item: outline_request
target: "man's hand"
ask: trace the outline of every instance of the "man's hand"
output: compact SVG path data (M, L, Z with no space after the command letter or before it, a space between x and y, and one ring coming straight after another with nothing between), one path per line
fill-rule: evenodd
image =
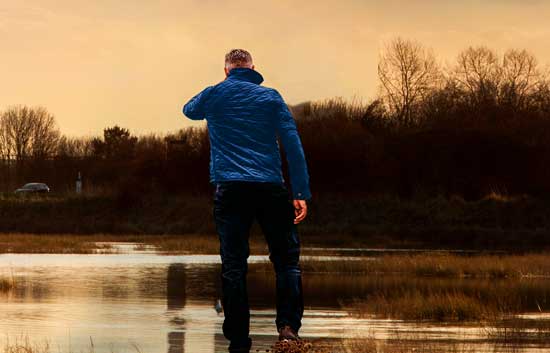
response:
M293 204L295 209L295 215L294 224L298 224L299 223L306 217L307 213L307 205L305 200L293 200Z

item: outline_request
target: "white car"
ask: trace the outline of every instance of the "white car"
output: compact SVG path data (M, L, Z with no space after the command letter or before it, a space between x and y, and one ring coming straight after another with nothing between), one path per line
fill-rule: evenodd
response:
M15 189L15 193L46 193L50 192L50 189L46 184L42 183L28 183L21 187L16 190Z

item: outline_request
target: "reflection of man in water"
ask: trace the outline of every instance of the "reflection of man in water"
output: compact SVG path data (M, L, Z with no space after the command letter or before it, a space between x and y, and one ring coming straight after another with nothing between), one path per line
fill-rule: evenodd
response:
M170 264L167 270L167 310L176 311L183 309L186 303L186 270L184 264ZM184 353L185 332L181 331L168 332L168 353Z
M302 287L299 260L300 245L296 225L305 218L307 211L306 200L310 200L309 179L305 157L293 117L280 94L274 89L261 86L263 76L255 70L251 55L246 50L236 49L230 51L225 58L226 80L208 87L191 99L183 108L184 115L194 120L206 119L211 146L210 171L210 182L215 185L213 213L220 242L222 270L223 305L225 316L223 327L224 336L230 341L229 352L248 352L252 346L249 336L249 321L250 317L246 285L247 261L249 254L248 236L252 223L257 220L265 236L276 273L277 303L277 313L276 324L280 339L297 339L303 313ZM281 168L281 160L277 135L283 145L288 163L292 193L292 197L285 186Z

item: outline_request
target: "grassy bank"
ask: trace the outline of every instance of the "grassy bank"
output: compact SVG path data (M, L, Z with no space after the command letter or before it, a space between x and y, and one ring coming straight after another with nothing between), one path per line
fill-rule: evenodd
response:
M96 253L100 252L107 253L112 252L110 244L95 244L95 242L108 241L107 239L113 239L112 236L96 235L92 236L78 235L52 235L5 233L0 235L0 253L29 253L84 254Z
M479 201L465 201L458 197L419 198L410 200L403 200L395 197L327 194L315 195L309 206L309 216L299 227L302 240L309 245L353 247L357 246L392 247L484 249L538 249L550 247L550 201L522 197L512 198L496 195L491 195ZM177 196L149 195L130 200L104 195L91 196L56 196L19 198L11 196L0 197L0 233L68 234L150 234L169 235L198 234L215 235L215 226L212 219L212 204L210 195L181 195ZM252 230L252 235L262 235L256 223ZM185 247L174 240L170 247Z
M118 251L110 244L104 242L125 242L136 243L136 250L142 250L149 245L154 246L157 251L166 254L219 254L219 242L216 235L193 234L171 235L163 235L155 234L151 235L137 234L39 234L17 233L0 233L0 253L67 253L80 254L103 253L112 253ZM250 239L251 254L267 254L267 248L265 244L259 237Z

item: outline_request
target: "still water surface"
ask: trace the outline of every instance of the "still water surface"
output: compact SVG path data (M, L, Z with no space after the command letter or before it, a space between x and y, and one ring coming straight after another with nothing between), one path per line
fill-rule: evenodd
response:
M220 331L224 316L216 313L214 306L220 295L219 270L219 255L160 255L149 249L134 252L130 243L120 254L66 255L34 254L0 254L0 275L14 275L18 285L14 290L0 295L0 342L28 336L33 342L49 341L53 351L88 351L92 341L96 352L136 352L136 345L141 352L157 353L203 353L226 352L227 343ZM397 320L366 319L354 318L340 308L340 301L365 296L371 285L367 276L347 275L309 274L303 277L306 306L301 336L310 340L364 336L386 339L410 335L438 343L467 342L482 351L489 348L485 333L477 327L470 325L408 322ZM251 327L254 349L267 349L276 339L274 320L274 281L271 275L250 273L248 278L251 308ZM249 262L269 261L266 256L251 256ZM534 346L524 351L546 351ZM337 257L343 261L353 260L347 257Z

